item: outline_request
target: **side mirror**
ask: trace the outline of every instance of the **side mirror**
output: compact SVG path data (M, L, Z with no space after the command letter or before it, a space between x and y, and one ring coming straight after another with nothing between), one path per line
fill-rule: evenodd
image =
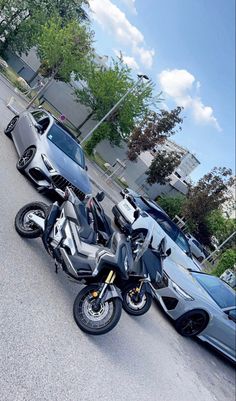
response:
M85 171L88 171L88 167L89 166L85 165Z
M235 310L230 310L228 313L228 318L236 323L236 310L234 309Z
M38 133L42 133L43 128L40 124L36 123L34 123L34 126L38 132Z
M140 215L140 210L139 209L135 209L134 214L133 214L135 222L139 217Z
M105 196L105 193L102 191L103 192L98 192L95 197L98 202L104 201L103 200Z
M168 248L166 251L166 255L167 257L171 255L171 248Z

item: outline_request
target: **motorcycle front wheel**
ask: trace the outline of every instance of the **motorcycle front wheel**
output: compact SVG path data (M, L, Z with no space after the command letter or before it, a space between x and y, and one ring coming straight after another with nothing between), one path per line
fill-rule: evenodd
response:
M151 294L147 293L142 294L142 297L137 291L137 284L134 283L130 283L130 284L126 286L124 290L122 291L123 301L123 308L127 313L131 315L138 316L145 314L150 308L152 303L152 298Z
M121 315L122 309L122 301L118 298L113 298L101 304L99 309L95 308L94 304L96 299L95 295L99 294L100 286L98 285L89 285L84 287L77 296L74 302L73 311L74 318L76 322L80 329L86 333L94 335L99 335L104 334L110 331L115 327L119 320Z
M20 209L16 215L15 220L15 228L19 235L26 238L36 238L40 236L42 232L41 228L40 228L30 221L29 216L32 212L33 213L45 219L47 215L48 211L48 207L45 203L41 202L33 202L28 204L27 204Z

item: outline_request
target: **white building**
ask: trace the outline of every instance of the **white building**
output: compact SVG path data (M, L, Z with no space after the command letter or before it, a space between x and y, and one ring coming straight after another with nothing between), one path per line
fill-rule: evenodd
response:
M173 174L183 181L187 181L188 183L189 177L188 179L189 176L193 171L200 163L200 162L196 157L196 156L186 149L172 141L168 140L167 139L165 143L164 144L156 146L152 153L154 156L157 151L164 150L171 152L171 151L176 152L182 154L181 160L179 166L174 170Z

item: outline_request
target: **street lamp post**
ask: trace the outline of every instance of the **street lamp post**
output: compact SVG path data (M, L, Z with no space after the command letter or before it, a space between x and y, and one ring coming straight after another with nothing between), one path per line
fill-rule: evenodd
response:
M88 139L99 126L114 112L129 94L130 93L132 92L134 88L138 86L138 85L142 80L143 79L148 80L149 78L145 75L138 75L138 79L136 83L124 94L121 98L108 112L95 126L80 142L81 144L88 140Z

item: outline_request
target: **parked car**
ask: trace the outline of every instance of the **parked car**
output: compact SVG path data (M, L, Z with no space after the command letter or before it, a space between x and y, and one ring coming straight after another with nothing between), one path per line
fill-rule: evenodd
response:
M190 246L191 251L194 257L200 262L201 262L206 258L203 246L202 246L196 238L190 234L187 234L186 236Z
M235 270L231 269L226 269L222 275L221 274L220 279L222 279L224 281L234 289L236 290L236 269L235 271L236 266L235 264L234 269Z
M200 272L187 270L182 267L166 261L164 267L164 278L165 286L156 291L157 298L165 312L173 319L175 327L181 335L189 337L197 336L202 340L209 343L234 361L236 361L236 293L230 286L217 277Z
M115 205L112 210L115 224L123 230L127 223L133 222L133 216L135 208L139 207L142 211L146 212L148 216L156 221L155 237L153 240L153 246L157 246L161 239L166 235L167 241L167 247L173 251L168 259L172 260L188 269L195 270L200 270L199 264L193 260L189 244L185 235L163 210L154 202L141 196L130 195L130 193L125 195L124 199ZM142 228L138 226L139 222L138 221L134 223L134 228ZM146 222L148 226L148 218Z
M5 134L10 138L12 138L17 151L19 155L19 159L17 163L17 169L27 175L35 182L38 187L50 188L53 184L60 189L64 190L66 186L70 186L82 201L88 193L89 195L92 191L87 172L84 153L78 141L69 130L58 120L45 110L41 109L30 112L26 111L15 117L11 120L5 130Z

